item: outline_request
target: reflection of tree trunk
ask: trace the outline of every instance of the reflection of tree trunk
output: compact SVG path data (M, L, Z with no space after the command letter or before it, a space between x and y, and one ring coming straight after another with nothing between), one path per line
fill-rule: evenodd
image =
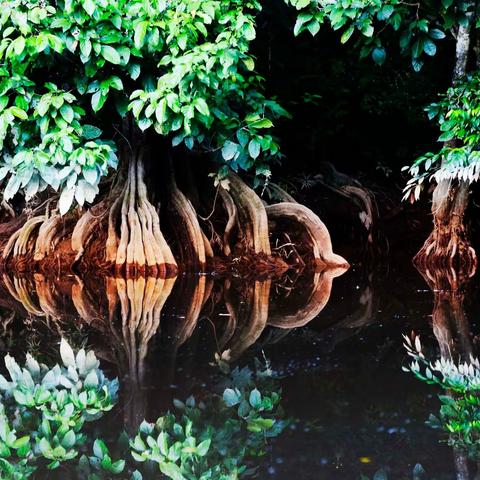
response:
M148 345L153 336L158 333L162 309L171 292L176 278L158 278L150 277L146 279L142 278L125 280L121 278L111 279L107 282L107 291L109 310L110 326L114 343L113 347L117 352L119 366L123 365L121 373L126 385L125 393L125 423L127 430L134 431L145 416L146 408L145 362L148 352ZM115 326L115 320L118 302L120 306L121 329L118 333Z
M454 359L459 358L468 359L472 352L472 347L470 335L470 326L465 314L464 306L465 296L465 291L468 286L469 279L465 277L457 276L453 270L438 270L432 271L427 270L421 273L434 294L434 303L432 315L432 323L433 331L440 347L442 358L447 358Z
M269 308L269 304L271 281L267 280L264 281L255 281L253 287L248 288L246 304L233 306L233 301L226 297L227 308L231 315L235 316L236 321L239 326L235 334L229 343L229 358L234 361L241 356L243 352L256 342L265 328L267 323Z
M458 276L453 269L441 270L437 269L433 271L426 270L421 273L434 294L434 303L432 315L432 328L440 349L442 359L446 359L458 362L469 359L472 353L471 333L469 323L464 310L465 292L469 282L469 278L464 276ZM456 475L457 480L470 480L467 452L461 449L453 449L455 463ZM445 395L454 396L452 392L446 390Z
M456 474L456 480L470 480L469 468L467 455L463 452L457 449L454 449L453 454L454 454L454 458Z

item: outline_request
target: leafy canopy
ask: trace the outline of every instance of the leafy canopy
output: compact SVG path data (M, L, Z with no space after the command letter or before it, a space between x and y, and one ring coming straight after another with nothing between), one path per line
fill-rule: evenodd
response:
M455 30L461 24L467 21L467 14L473 6L472 2L448 0L405 1L400 0L285 0L287 4L294 6L299 12L295 26L295 35L308 30L313 36L318 33L322 24L328 23L333 29L341 32L341 42L345 43L352 38L357 38L362 58L370 55L377 64L382 65L387 57L387 47L390 43L391 32L395 33L401 51L411 57L412 65L415 71L420 71L424 63L425 56L434 56L437 51L437 42L445 37L447 32Z
M121 118L130 115L140 130L153 129L160 134L171 138L173 147L182 144L188 147L216 153L222 162L235 170L255 167L256 174L269 175L268 162L279 155L278 144L268 131L273 125L272 120L287 113L275 102L264 97L261 77L254 72L255 62L248 48L256 36L255 17L261 9L258 1L228 0L132 0L46 0L37 1L5 0L0 13L0 179L6 179L4 197L8 200L21 190L28 200L48 187L61 192L60 211L66 213L73 203L92 202L99 190L99 182L117 162L114 130L121 128Z

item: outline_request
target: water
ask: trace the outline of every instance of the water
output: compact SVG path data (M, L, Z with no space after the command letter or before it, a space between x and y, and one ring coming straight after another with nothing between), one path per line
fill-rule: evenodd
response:
M260 467L260 479L358 479L362 473L370 478L383 467L393 479L410 478L415 464L422 464L429 479L455 479L454 455L441 433L426 426L425 421L431 412L438 412L437 389L422 384L400 369L406 361L401 334L418 332L434 354L438 354L438 344L432 330L433 295L421 276L406 262L399 262L399 266L372 270L356 267L349 270L286 276L278 280L197 275L184 275L175 279L130 281L96 278L68 278L49 280L40 276L19 279L4 276L0 284L2 316L1 353L12 352L19 357L28 350L54 360L60 336L65 335L75 347L87 343L94 348L108 373L121 377L123 392L119 408L110 414L105 423L108 435L112 425L132 431L144 417L152 420L170 408L173 400L209 389L215 376L214 355L226 351L233 364L251 364L254 358L268 358L281 386L286 414L294 420L285 433L272 443ZM467 318L474 318L478 307L473 300L467 307ZM472 287L469 298L476 299L475 291Z

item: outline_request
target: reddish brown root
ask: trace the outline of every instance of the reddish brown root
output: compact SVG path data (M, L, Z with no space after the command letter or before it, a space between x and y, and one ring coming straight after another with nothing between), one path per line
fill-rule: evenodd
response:
M469 197L469 186L466 182L462 182L453 184L442 180L436 187L433 195L432 210L434 221L434 229L420 250L414 258L415 265L422 271L439 269L456 271L459 277L470 277L475 274L478 262L476 253L471 245L469 228L464 219Z

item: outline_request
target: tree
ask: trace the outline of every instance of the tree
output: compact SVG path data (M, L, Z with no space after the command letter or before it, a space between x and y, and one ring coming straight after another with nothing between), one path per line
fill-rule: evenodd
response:
M476 255L470 244L469 231L465 219L465 211L468 205L470 183L477 180L478 109L478 80L475 75L468 78L470 62L471 58L477 53L477 46L472 39L479 19L476 2L451 0L416 2L407 2L399 0L348 0L337 2L322 0L285 0L300 10L294 32L308 31L314 35L319 31L321 23L329 23L333 29L342 31L341 42L345 43L356 33L361 57L370 55L377 64L382 65L387 57L387 48L392 42L392 33L399 37L399 46L402 52L411 57L412 68L420 72L426 57L436 55L438 41L449 35L454 38L456 48L452 71L452 88L442 98L427 109L430 119L438 118L442 132L439 141L444 142L439 152L426 154L417 159L409 171L412 176L405 189L405 198L417 199L423 186L432 179L437 183L433 194L432 211L434 222L433 231L416 257L416 263L424 267L433 266L464 267L470 275L476 268Z
M35 260L43 260L60 240L67 219L74 225L71 246L79 262L97 226L107 224L105 260L120 270L130 266L158 270L176 270L176 261L159 225L158 210L150 200L145 179L145 168L156 169L162 179L156 190L168 190L170 208L179 220L179 243L188 244L183 256L186 263L204 266L213 249L200 225L192 203L178 187L170 160L172 147L182 146L196 153L208 153L216 162L215 186L227 218L223 238L212 228L211 234L225 254L231 253L230 236L232 228L237 229L246 249L256 254L270 255L268 216L260 199L234 172L249 170L268 181L270 174L269 165L280 157L278 142L269 132L275 119L289 115L275 100L264 97L262 77L255 72L255 60L248 48L256 36L255 18L261 7L257 0L158 0L154 2L117 0L67 0L33 1L7 0L0 14L0 57L2 61L0 92L0 147L2 151L1 179L5 179L4 199L8 201L21 191L27 201L44 192L59 192L58 211L46 216L43 206L34 207L34 216L12 234L4 250L3 258L27 254L36 230ZM78 219L71 210L73 204L93 203L99 194L102 199ZM119 175L112 180L111 171L120 164ZM171 147L158 139L167 137ZM153 162L154 151L160 157Z

